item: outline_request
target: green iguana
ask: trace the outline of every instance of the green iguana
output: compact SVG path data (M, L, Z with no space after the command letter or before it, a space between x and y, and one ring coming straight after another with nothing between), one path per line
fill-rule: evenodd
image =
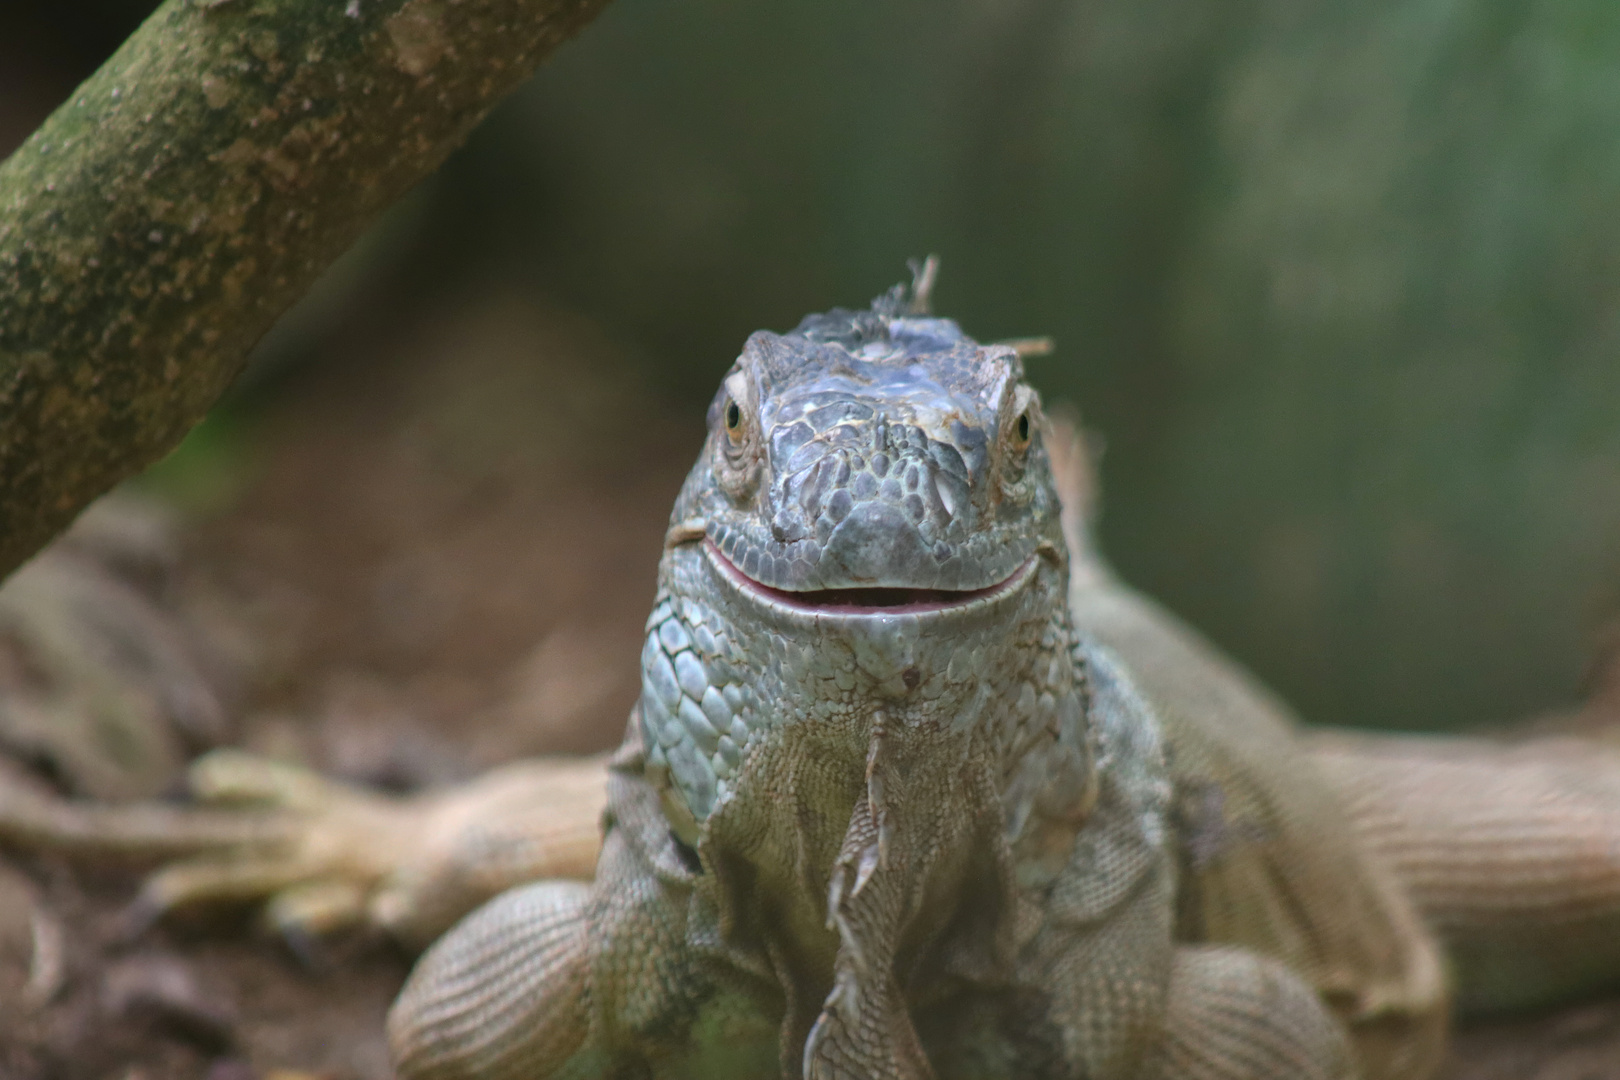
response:
M307 773L226 752L202 758L193 774L204 795L271 804L260 813L155 808L112 812L0 787L0 835L43 845L204 852L156 874L143 897L152 912L210 894L272 894L281 922L317 926L366 917L427 948L389 1017L397 1068L403 1077L981 1077L1420 1080L1437 1069L1452 1011L1544 1003L1620 977L1620 757L1595 745L1301 735L1286 708L1209 644L1109 574L1086 538L1086 478L1075 441L1045 417L1014 347L978 344L927 308L932 265L864 310L811 315L789 334L754 334L710 407L708 440L673 509L642 658L643 693L604 783L600 761L517 764L463 788L395 801L342 788Z

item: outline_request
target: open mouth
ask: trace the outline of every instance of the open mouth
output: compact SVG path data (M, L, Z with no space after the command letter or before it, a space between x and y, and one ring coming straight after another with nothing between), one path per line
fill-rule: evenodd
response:
M1003 581L987 587L969 590L953 590L898 587L863 587L794 591L769 586L750 578L725 556L713 542L705 539L704 548L712 563L742 591L753 594L775 605L806 614L859 616L932 613L963 607L1012 591L1032 572L1035 561L1034 555Z

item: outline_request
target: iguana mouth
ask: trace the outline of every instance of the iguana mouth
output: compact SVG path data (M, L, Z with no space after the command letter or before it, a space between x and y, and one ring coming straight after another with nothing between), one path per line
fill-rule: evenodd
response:
M703 547L712 564L738 589L779 608L812 615L865 616L907 614L913 615L937 613L968 607L1016 590L1033 572L1037 558L1034 554L1004 580L987 587L965 590L899 587L858 587L794 591L763 584L744 573L710 540L705 539Z

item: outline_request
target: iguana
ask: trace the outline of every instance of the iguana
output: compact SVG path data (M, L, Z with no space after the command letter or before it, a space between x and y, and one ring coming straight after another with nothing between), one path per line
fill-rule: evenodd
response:
M810 315L792 333L751 336L709 410L709 436L673 510L642 658L644 691L610 767L539 762L402 803L344 790L309 774L226 753L198 763L204 793L277 804L261 816L152 808L116 816L17 790L0 801L0 833L42 844L218 850L157 874L145 894L153 911L203 894L274 892L288 922L366 916L422 943L493 894L426 950L389 1017L396 1062L403 1077L656 1076L955 1077L1424 1078L1437 1068L1453 1004L1476 1010L1550 1001L1620 975L1620 758L1594 745L1302 735L1284 706L1185 626L1117 581L1092 550L1078 449L1045 416L1014 346L982 345L927 309L932 265L864 310ZM599 812L605 825L593 883L551 880L586 868Z

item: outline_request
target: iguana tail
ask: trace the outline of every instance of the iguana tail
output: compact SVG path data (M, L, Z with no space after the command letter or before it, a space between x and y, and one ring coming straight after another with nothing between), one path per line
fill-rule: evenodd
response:
M1554 738L1511 744L1472 739L1334 733L1307 735L1316 764L1348 808L1358 834L1372 853L1390 867L1447 947L1454 969L1458 1008L1476 1013L1544 1005L1599 988L1620 986L1620 751L1584 739Z

